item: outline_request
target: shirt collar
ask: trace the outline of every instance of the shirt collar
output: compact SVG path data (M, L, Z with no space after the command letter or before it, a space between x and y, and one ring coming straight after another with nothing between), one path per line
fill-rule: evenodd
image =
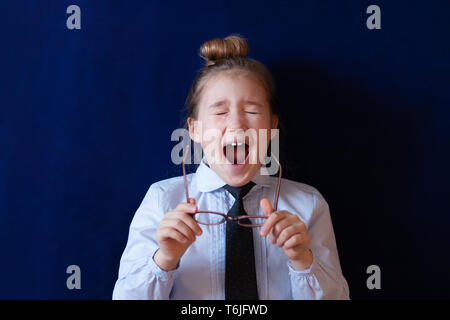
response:
M227 184L219 177L216 172L209 167L204 161L203 158L200 164L196 171L196 176L197 186L200 192L209 192L218 189L222 187ZM251 180L253 182L257 185L270 186L270 175L262 175L261 172L263 169L259 169Z

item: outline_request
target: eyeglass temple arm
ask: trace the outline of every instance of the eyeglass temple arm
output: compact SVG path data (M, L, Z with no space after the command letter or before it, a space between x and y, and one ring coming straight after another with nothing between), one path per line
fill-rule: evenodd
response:
M183 173L184 183L186 198L187 203L189 203L189 196L187 178L186 176L185 161L189 151L189 145L186 145L186 147L184 151L183 151L182 166Z
M282 167L279 161L276 156L272 154L272 157L275 161L278 164L279 168L278 182L276 192L274 203L274 208L276 212L277 209L279 196L281 184L282 174Z

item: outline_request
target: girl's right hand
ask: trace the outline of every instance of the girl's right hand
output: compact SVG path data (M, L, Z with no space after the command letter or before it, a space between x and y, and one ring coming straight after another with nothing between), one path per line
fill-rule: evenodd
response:
M181 203L172 211L167 212L159 225L156 234L156 239L159 245L159 248L154 256L154 260L160 268L167 271L175 269L179 261L189 246L195 241L196 237L202 234L202 230L198 224L193 218L192 213L197 212L197 207L195 204L195 199L189 199L189 203Z

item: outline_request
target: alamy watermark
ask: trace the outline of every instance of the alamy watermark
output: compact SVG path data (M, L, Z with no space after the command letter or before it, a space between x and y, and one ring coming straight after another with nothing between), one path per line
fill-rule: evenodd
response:
M66 273L71 275L66 279L66 285L69 290L77 289L81 289L81 270L79 266L77 265L71 265L67 267L66 272Z
M381 270L379 266L377 265L371 265L367 267L366 273L371 275L367 278L366 285L369 290L377 289L381 289Z
M367 7L366 12L368 14L372 14L367 18L366 22L366 25L369 30L377 30L381 29L381 10L379 6L377 5L371 5Z
M72 30L80 30L81 28L81 10L79 6L77 5L71 5L67 7L66 12L66 13L71 15L67 17L66 21L66 25L67 29Z
M171 141L179 141L171 150L171 159L174 164L181 164L186 151L185 164L199 164L205 158L208 164L261 164L260 175L272 175L278 173L278 164L273 158L279 159L279 129L256 129L250 128L246 130L240 129L229 131L224 133L215 128L211 128L203 130L201 121L195 121L193 133L195 137L193 142L188 129L183 128L179 128L173 131L171 137ZM268 153L268 147L270 144L270 156Z

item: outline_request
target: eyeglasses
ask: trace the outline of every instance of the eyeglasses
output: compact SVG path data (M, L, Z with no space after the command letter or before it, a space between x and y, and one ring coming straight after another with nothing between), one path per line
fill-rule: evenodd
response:
M210 226L215 225L219 225L227 221L235 221L241 226L250 228L261 227L266 219L268 218L267 216L253 215L243 215L235 217L231 217L223 213L218 212L214 211L204 210L198 210L194 213L191 213L196 221L200 224ZM275 160L279 167L279 171L278 182L273 207L276 212L278 203L282 176L282 168L280 163L276 157L273 154L272 157ZM185 163L185 159L187 155L189 150L189 145L185 150L184 155L182 161L182 166L186 199L187 202L189 202L189 195L187 179L186 174Z

